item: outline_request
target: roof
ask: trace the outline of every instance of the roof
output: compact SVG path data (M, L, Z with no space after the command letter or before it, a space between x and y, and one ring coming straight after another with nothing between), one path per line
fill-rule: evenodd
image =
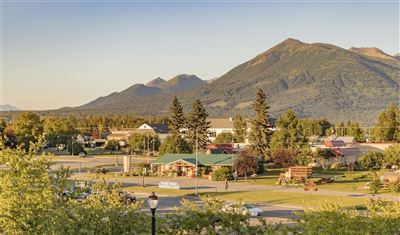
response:
M326 140L325 142L325 146L328 147L344 147L345 145L344 141L342 140Z
M237 156L236 154L198 154L198 165L211 166L217 165L222 166L232 166L233 161L235 161ZM191 164L195 164L196 159L196 155L194 154L164 154L163 156L152 162L152 164L160 165L164 165L173 163L182 160L180 161L185 161L191 163Z
M211 128L229 129L233 129L234 126L233 125L234 122L229 119L220 118L218 119L208 119L209 122L210 120L210 124Z
M339 136L334 139L336 140L343 141L344 143L349 144L354 143L354 137L352 136Z
M358 156L362 154L360 150L358 149L360 148L354 147L350 147L346 148L340 148L338 149L340 154L340 155L347 156Z
M232 144L210 144L212 145L208 145L207 148L208 149L231 149L233 148Z
M161 133L168 133L169 131L169 129L167 125L166 124L156 123L152 124L144 123L144 124L140 126L137 130L146 130L150 129L154 130L154 132L158 134ZM146 128L148 126L151 128Z
M232 153L232 148L230 149L220 149L214 148L216 149L209 149L205 152L208 154L227 154Z

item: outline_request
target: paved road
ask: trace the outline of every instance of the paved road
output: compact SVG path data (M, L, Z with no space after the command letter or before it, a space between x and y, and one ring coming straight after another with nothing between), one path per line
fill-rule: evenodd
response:
M270 223L290 223L294 222L291 219L296 217L293 212L299 212L303 210L299 207L291 206L274 205L267 203L257 203L253 204L264 211L263 219ZM159 196L159 205L156 213L169 213L174 212L177 208L182 207L180 201L184 198L194 202L199 205L203 205L202 201L196 197L164 196ZM136 194L139 200L146 200L148 196L147 194ZM257 218L252 218L250 223L256 223L258 222Z

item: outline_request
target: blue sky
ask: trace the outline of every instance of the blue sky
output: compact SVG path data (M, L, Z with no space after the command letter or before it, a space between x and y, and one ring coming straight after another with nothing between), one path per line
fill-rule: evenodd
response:
M357 2L308 1L304 2L211 2L163 2L61 1L57 2L56 1L4 1L2 7L2 60L2 102L11 104L23 109L50 109L80 105L115 91L120 91L136 83L145 83L159 76L166 79L182 73L195 74L203 79L211 79L222 75L235 66L250 59L282 41L290 37L309 43L318 42L334 44L344 48L354 47L377 47L390 54L399 52L399 3L395 1Z

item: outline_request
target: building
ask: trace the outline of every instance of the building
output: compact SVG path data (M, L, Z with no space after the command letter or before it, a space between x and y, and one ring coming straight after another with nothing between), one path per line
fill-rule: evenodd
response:
M210 122L210 128L208 129L209 133L209 138L213 143L216 137L217 136L222 133L229 133L233 134L234 132L234 128L233 123L234 123L232 118L227 119L223 119L222 118L218 119L211 119L207 120Z
M328 148L332 149L332 150L338 158L338 160L342 163L353 163L357 161L358 157L362 155L362 153L358 147L354 146L353 145L353 138L344 138L338 139L340 138L337 138L333 139L329 139L325 140L324 148Z
M207 148L206 153L209 154L230 154L234 152L234 149L232 144L210 144L212 145L208 145Z
M166 154L151 163L152 168L157 167L158 175L165 175L172 172L178 176L189 176L191 177L195 175L196 165L196 154ZM211 174L211 172L222 167L232 167L235 160L236 160L237 156L236 154L198 154L197 159L198 167L201 169L202 175L206 177Z
M168 136L169 130L168 126L165 124L149 124L145 123L140 126L141 127L135 128L113 129L107 139L110 140L115 140L119 141L121 146L122 146L126 145L128 140L131 135L136 134L141 134L158 135L158 138L159 136L161 142Z

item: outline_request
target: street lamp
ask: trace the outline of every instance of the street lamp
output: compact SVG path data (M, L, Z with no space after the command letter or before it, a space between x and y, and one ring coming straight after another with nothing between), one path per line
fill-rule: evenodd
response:
M151 227L152 233L150 234L155 235L155 225L156 221L155 216L155 212L157 208L158 204L159 201L157 196L156 196L154 192L152 192L152 193L148 198L148 204L150 208L152 215L152 229Z

